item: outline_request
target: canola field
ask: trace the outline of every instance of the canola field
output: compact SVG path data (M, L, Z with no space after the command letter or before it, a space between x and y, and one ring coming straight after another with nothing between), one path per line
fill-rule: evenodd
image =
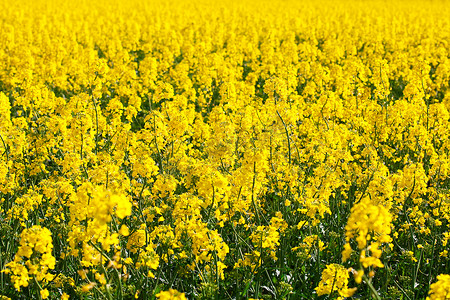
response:
M201 1L83 0L1 0L0 11L0 299L436 299L450 299L450 154L450 2L440 0L334 0L245 0Z

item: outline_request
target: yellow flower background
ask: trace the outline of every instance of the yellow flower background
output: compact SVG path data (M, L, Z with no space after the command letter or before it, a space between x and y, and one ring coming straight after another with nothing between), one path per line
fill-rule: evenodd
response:
M340 0L336 1L254 0L195 1L81 0L2 0L0 10L0 299L320 299L450 299L448 240L450 236L450 2L442 0Z

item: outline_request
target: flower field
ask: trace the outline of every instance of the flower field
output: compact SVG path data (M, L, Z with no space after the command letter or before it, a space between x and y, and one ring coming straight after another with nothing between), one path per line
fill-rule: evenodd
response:
M443 0L318 0L237 0L211 1L73 0L0 0L0 299L450 299L450 2Z

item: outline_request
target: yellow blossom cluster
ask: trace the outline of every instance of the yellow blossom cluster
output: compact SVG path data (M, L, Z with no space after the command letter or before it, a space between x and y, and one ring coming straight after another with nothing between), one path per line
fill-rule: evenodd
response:
M427 297L427 300L441 300L450 299L450 275L442 274L438 276L437 277L437 282L431 284L429 293L429 297Z
M321 280L319 283L318 287L314 288L319 296L324 295L331 295L335 292L338 292L339 297L335 299L344 299L353 295L356 290L356 288L349 289L348 286L349 272L342 265L336 264L330 264L323 270Z
M156 295L157 299L162 300L185 300L187 299L184 294L185 293L181 293L176 290L172 289L167 290L169 291L164 291L159 293Z
M6 264L6 268L3 272L11 275L11 279L14 284L15 288L19 290L23 287L27 287L32 279L38 280L36 282L46 283L52 281L54 277L49 271L55 268L55 258L52 254L53 247L51 233L47 228L43 228L37 225L35 225L29 229L24 229L21 234L20 239L20 245L13 261ZM45 289L41 290L40 292L43 299L47 298L49 292Z
M346 227L346 241L342 254L343 262L347 261L350 257L352 252L352 248L349 242L353 239L356 241L359 252L359 262L361 266L359 271L354 271L354 275L356 283L361 283L364 275L364 269L370 269L369 276L373 278L374 274L373 268L383 268L384 266L380 259L382 254L381 245L391 242L392 238L390 237L392 216L386 208L379 204L373 204L369 198L363 198L351 208L351 213L348 219Z

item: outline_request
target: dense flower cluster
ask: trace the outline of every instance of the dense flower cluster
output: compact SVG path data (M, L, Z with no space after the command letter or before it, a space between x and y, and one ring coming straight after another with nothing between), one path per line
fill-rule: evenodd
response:
M437 278L438 281L430 285L429 297L427 297L427 300L441 300L450 299L450 275L439 275Z
M393 299L422 299L442 296L450 263L448 244L450 237L450 6L444 1L408 1L308 0L141 1L135 0L19 0L0 2L0 271L0 297L15 299L220 299L312 299L322 296Z
M157 299L162 300L185 300L187 299L184 294L177 291L177 290L170 289L167 291L161 292L156 295Z
M20 245L13 261L7 263L4 272L11 275L11 279L16 289L20 291L21 287L27 287L32 279L34 279L38 282L46 283L51 281L55 277L48 271L55 268L55 257L52 256L52 250L53 246L52 242L51 233L47 228L43 228L35 224L32 228L23 230L20 237ZM40 289L40 294L43 299L47 298L49 294L48 290L44 289Z
M324 271L323 269L321 280L316 288L317 293L319 296L324 295L328 295L332 294L336 291L339 296L337 299L343 299L347 297L351 297L356 290L356 288L350 289L348 287L349 272L342 265L336 264L329 264Z
M346 227L346 241L342 254L344 262L348 260L352 252L352 248L350 245L350 240L353 239L357 242L357 247L359 250L359 261L363 268L370 269L377 267L382 269L384 266L380 259L382 251L379 247L384 243L388 243L392 241L390 235L391 229L390 227L392 218L388 210L383 206L379 204L374 206L368 198L363 198L361 201L353 205ZM360 284L364 273L362 268L361 270L355 273L355 281ZM367 256L368 252L371 255Z

